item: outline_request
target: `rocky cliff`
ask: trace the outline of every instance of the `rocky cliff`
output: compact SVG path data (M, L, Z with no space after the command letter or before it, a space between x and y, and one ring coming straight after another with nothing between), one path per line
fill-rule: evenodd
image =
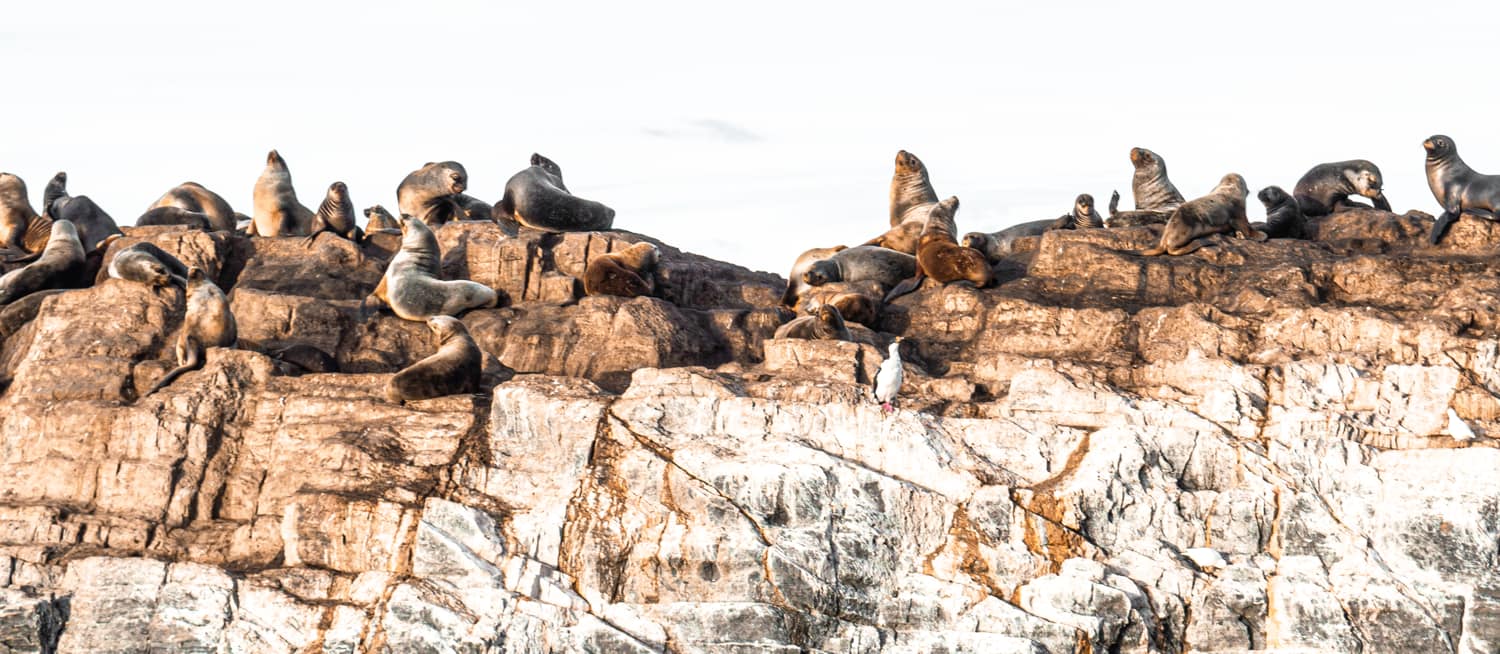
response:
M1023 241L993 290L928 286L886 308L877 331L856 330L860 343L774 340L782 279L664 248L657 299L580 298L578 280L588 259L643 238L626 232L506 235L490 224L451 224L440 231L446 273L501 289L503 306L463 317L486 354L486 393L393 406L380 398L390 373L433 351L422 325L358 311L395 243L382 235L363 248L326 236L308 250L298 241L139 228L115 248L146 238L213 275L232 296L241 349L211 349L207 366L154 395L139 397L168 367L182 296L116 280L46 298L29 314L4 319L0 365L9 380L0 415L0 651L29 652L1239 652L1250 650L1361 652L1492 652L1500 650L1500 452L1500 302L1499 230L1465 218L1438 249L1421 245L1430 216L1344 212L1316 226L1316 241L1225 241L1184 258L1141 258L1125 251L1152 243L1152 228L1058 232ZM890 338L904 334L907 380L899 410L887 417L868 397L870 379ZM301 344L331 355L341 373L308 373L286 349Z

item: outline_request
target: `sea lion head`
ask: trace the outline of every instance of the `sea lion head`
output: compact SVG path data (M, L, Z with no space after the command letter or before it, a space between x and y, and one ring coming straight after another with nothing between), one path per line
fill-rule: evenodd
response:
M925 171L924 163L915 155L901 149L897 154L895 160L896 174L911 173L920 173Z
M205 272L200 268L196 266L189 267L188 276L188 283L190 288L200 285L207 282Z
M1085 193L1077 196L1075 200L1075 212L1081 216L1088 216L1093 215L1095 206L1093 195Z
M845 324L842 316L837 307L830 303L822 303L817 310L817 316L820 323L825 327L833 332L837 332L845 329Z
M1156 165L1160 161L1155 153L1145 148L1136 147L1131 149L1130 154L1130 158L1133 165L1138 168L1142 168Z
M808 269L802 276L804 283L813 286L820 286L824 284L842 280L837 264L829 260L820 260L811 264Z
M1429 159L1440 159L1451 155L1456 154L1456 146L1454 142L1450 137L1443 135L1434 135L1425 140L1423 144Z
M1370 164L1344 170L1344 176L1354 188L1359 195L1372 198L1382 195L1382 179L1379 171Z
M79 241L79 235L76 227L70 220L54 220L52 224L49 238L49 242L60 240L66 240Z
M329 196L341 201L346 201L348 198L348 192L347 185L341 181L336 181L329 186L328 193Z
M151 260L144 265L148 272L147 279L148 284L153 287L164 287L173 283L174 279L165 266L159 261Z
M427 325L436 338L439 345L443 344L456 335L466 333L466 329L461 321L450 316L441 315L428 318Z
M561 176L560 166L546 157L537 153L532 153L530 161L532 166L539 167L552 174L552 175Z
M18 198L25 202L27 194L25 183L21 178L13 174L6 172L0 172L0 197L8 200Z
M1259 199L1268 209L1282 205L1290 199L1290 197L1285 190L1278 186L1273 185L1260 190L1257 195Z
M286 168L286 163L277 150L273 149L268 152L266 162L267 166L271 166L279 168Z
M1231 192L1241 198L1248 196L1248 188L1247 183L1243 177L1236 173L1229 173L1222 178L1214 192Z
M464 192L467 187L467 172L463 165L454 161L446 161L438 163L428 163L423 167L431 169L437 178L437 182L441 188L445 189L447 194L455 194Z
M966 247L979 250L982 252L988 248L993 237L989 234L980 232L972 232L964 235L961 244Z
M54 184L60 186L65 186L68 180L68 174L64 171L60 171L54 175L49 184Z
M657 267L660 259L660 249L655 245L648 242L641 242L627 248L624 253L635 269L642 272L651 271Z

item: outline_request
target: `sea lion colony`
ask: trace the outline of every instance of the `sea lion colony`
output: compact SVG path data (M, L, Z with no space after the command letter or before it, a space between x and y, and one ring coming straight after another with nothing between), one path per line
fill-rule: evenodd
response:
M1267 222L1251 224L1245 211L1249 188L1242 176L1229 172L1211 192L1189 200L1170 182L1163 157L1145 148L1132 148L1134 210L1119 211L1119 192L1112 194L1107 220L1099 217L1091 194L1078 194L1069 213L989 233L973 232L957 238L958 197L939 200L927 166L911 152L896 153L887 230L855 247L839 245L809 249L794 262L781 303L786 310L777 338L855 340L848 323L873 327L885 303L918 288L924 279L983 288L996 281L990 266L1011 255L1015 240L1057 229L1092 229L1160 225L1159 244L1137 256L1182 255L1213 244L1217 234L1256 239L1308 237L1307 218L1368 206L1349 197L1369 197L1375 208L1390 211L1379 169L1366 159L1315 165L1296 182L1292 194L1273 184L1256 193L1266 210ZM615 211L606 205L572 195L563 182L560 165L538 154L505 184L504 196L492 206L466 194L468 172L457 162L427 163L408 174L398 185L399 219L378 205L365 209L366 227L358 227L348 186L334 181L316 212L299 202L286 161L273 149L255 186L253 216L236 213L220 195L191 181L168 190L137 219L136 225L171 225L257 237L299 237L309 246L324 232L359 243L376 233L399 232L401 241L375 291L362 302L362 314L384 307L403 319L427 323L436 338L437 353L402 370L392 380L386 396L393 402L478 391L483 356L455 315L498 304L496 290L470 280L444 280L440 270L441 253L431 228L452 221L490 220L505 226L557 232L612 230ZM25 183L15 175L0 172L0 249L7 264L25 264L0 277L0 305L26 306L17 317L34 316L40 298L93 284L111 244L123 235L111 216L86 197L69 195L67 173L60 172L46 185L40 214L31 207ZM106 276L181 293L186 313L175 347L179 366L158 379L151 393L203 365L208 347L235 347L236 326L223 291L210 278L150 243L136 243L115 253ZM1453 139L1439 135L1425 140L1427 179L1442 211L1428 235L1432 244L1463 214L1500 222L1500 176L1478 174L1459 158ZM660 251L651 243L591 257L582 283L586 295L654 296ZM328 369L327 354L290 357L309 371ZM831 295L812 292L826 285L838 289Z

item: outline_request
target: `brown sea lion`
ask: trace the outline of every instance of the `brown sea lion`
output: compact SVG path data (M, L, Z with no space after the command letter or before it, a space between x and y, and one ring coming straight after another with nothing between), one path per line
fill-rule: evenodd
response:
M322 232L332 232L357 243L363 238L362 230L358 227L354 206L349 197L347 186L343 181L335 181L328 189L324 199L314 217L309 229L309 234L303 243L310 246Z
M77 230L71 222L64 220L51 222L51 236L48 243L37 260L0 276L0 305L8 304L36 291L63 288L77 288L88 284L84 278L87 266L86 253L79 240Z
M314 213L298 201L287 164L275 149L267 154L266 165L254 186L254 212L250 228L250 235L265 237L293 236L306 234Z
M1088 194L1080 194L1075 199L1073 209L1068 213L1054 220L1048 225L1047 230L1081 229L1102 228L1104 223L1095 210L1093 195Z
M555 232L608 230L612 228L615 211L604 204L575 196L565 186L560 168L556 163L539 154L532 154L531 166L513 175L506 183L504 196L493 208L492 215L496 222L502 224L509 219L531 228Z
M825 301L811 300L807 303L806 310L808 314L816 314L819 308L825 304L836 308L845 321L860 324L876 330L881 306L881 301L861 293L853 292L843 292L832 296Z
M810 287L803 279L803 275L814 262L828 258L834 254L846 249L846 246L840 245L829 248L815 248L807 250L798 256L789 274L787 287L782 297L781 304L787 307L795 306L802 294L806 292Z
M22 179L10 173L0 173L0 247L14 249L32 253L40 252L45 247L50 236L50 221L41 217L31 206L26 185Z
M966 282L978 288L989 286L993 280L993 274L985 254L977 249L960 245L955 238L956 230L955 216L960 204L957 196L944 199L929 214L917 251L917 265L915 274L892 290L885 298L886 303L916 289L926 277L931 277L941 283Z
M1122 212L1117 210L1119 196L1117 192L1113 194L1110 204L1110 216L1107 222L1108 227L1123 227L1164 223L1171 211L1184 203L1185 199L1168 178L1165 160L1147 148L1131 148L1130 157L1134 170L1132 181L1135 210Z
M150 209L136 219L135 226L150 226L175 225L207 231L213 231L211 217L203 213L186 210L176 206L163 206Z
M237 227L235 213L227 202L219 195L195 182L187 181L169 190L147 209L147 214L156 209L174 207L183 211L204 216L207 223L206 231L235 231ZM161 224L184 224L182 223L157 223ZM137 225L147 224L137 221ZM168 215L183 215L181 214L164 214Z
M1269 238L1282 238L1301 239L1306 238L1306 219L1296 199L1279 186L1269 186L1258 192L1257 197L1264 205L1267 217L1264 230Z
M917 266L916 258L912 255L881 247L863 245L852 248L842 249L826 258L812 262L802 276L803 282L812 287L834 282L856 282L868 280L878 282L885 290L914 275Z
M448 316L432 316L426 322L438 344L437 352L394 374L388 385L386 394L388 401L399 404L409 401L422 400L457 394L479 392L482 370L482 354L461 321Z
M1429 234L1429 243L1436 244L1452 224L1462 215L1467 214L1493 221L1500 220L1500 176L1477 173L1457 153L1455 142L1449 137L1435 134L1422 143L1427 153L1425 167L1430 189L1443 210Z
M1349 195L1357 194L1371 199L1375 208L1390 212L1391 206L1382 191L1382 176L1377 166L1366 160L1351 160L1339 162L1319 164L1308 171L1296 184L1293 194L1304 216L1324 216L1345 208L1371 208L1368 205L1350 200Z
M150 395L170 384L183 374L201 368L205 361L206 348L211 347L234 347L237 343L237 325L228 300L218 286L206 278L202 269L193 266L189 271L186 310L175 349L176 357L179 365L156 382L146 395Z
M791 338L795 339L852 341L853 338L837 308L831 304L822 304L814 315L798 317L778 327L773 337L777 339Z
M1242 237L1262 241L1266 240L1265 233L1252 229L1248 220L1245 201L1248 195L1248 188L1243 177L1233 172L1222 178L1219 184L1209 194L1186 203L1176 209L1168 220L1157 247L1136 253L1145 256L1153 256L1165 253L1175 256L1192 252L1202 247L1201 237L1221 233L1235 232Z
M462 193L467 187L467 171L460 163L453 161L427 163L407 175L398 186L397 192L399 213L419 218L430 227L436 227L464 216L455 214L458 210L453 197Z
M391 260L377 288L362 304L362 312L367 312L374 301L385 304L398 316L407 320L420 321L438 315L454 315L470 309L496 306L498 299L496 292L485 285L466 280L445 281L440 278L441 253L435 236L420 219L402 215L401 223L403 236L400 250Z
M896 155L894 172L890 187L890 226L894 227L909 218L925 218L926 212L940 200L931 183L928 171L924 163L914 155L901 149Z
M623 297L638 297L652 294L655 287L655 271L659 261L659 249L651 243L640 242L622 250L596 257L587 264L583 282L586 295L611 295Z
M394 217L381 205L374 205L364 210L367 221L365 228L366 233L378 231L390 231L388 230L400 231L399 221Z
M157 288L175 284L186 290L189 270L180 260L150 242L141 241L123 249L112 258L106 272L110 278L136 282Z

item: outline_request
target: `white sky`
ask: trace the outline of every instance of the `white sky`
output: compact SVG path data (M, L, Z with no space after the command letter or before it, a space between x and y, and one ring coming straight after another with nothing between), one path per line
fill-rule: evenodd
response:
M7 85L0 120L0 169L23 176L37 205L47 178L66 169L73 194L88 194L126 226L167 188L189 179L203 183L249 215L253 184L271 147L287 157L302 203L316 208L331 181L346 181L356 206L395 205L395 187L406 173L428 160L460 160L471 174L471 193L493 203L534 150L558 161L573 192L616 208L616 226L652 235L684 249L781 274L805 248L861 242L883 231L893 154L907 148L927 162L939 194L961 197L960 230L987 230L1064 213L1077 193L1092 192L1102 208L1114 188L1130 208L1130 146L1147 146L1165 157L1174 183L1189 197L1205 193L1227 171L1244 174L1253 190L1275 183L1290 190L1302 173L1319 162L1367 157L1380 165L1395 210L1437 210L1423 177L1421 140L1437 132L1453 136L1466 160L1482 172L1500 173L1500 130L1496 130L1496 10L1480 3L1238 3L1159 3L1103 2L996 4L765 2L748 3L378 2L325 4L308 0L221 8L213 3L29 3L5 8L0 24L0 56ZM1264 213L1252 197L1251 219Z

